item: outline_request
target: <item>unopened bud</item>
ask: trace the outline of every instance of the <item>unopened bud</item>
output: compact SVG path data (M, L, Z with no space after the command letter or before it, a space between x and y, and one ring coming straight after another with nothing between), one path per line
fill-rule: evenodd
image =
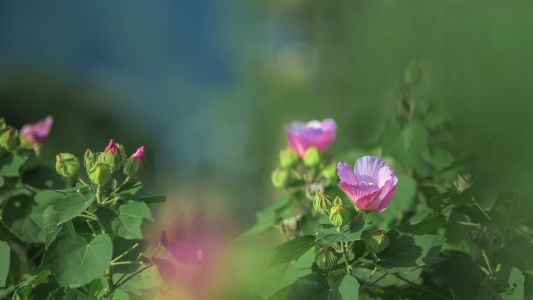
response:
M374 229L363 233L362 237L368 249L374 253L379 253L383 251L390 246L390 240L389 238L383 229Z
M304 164L309 167L313 167L319 164L320 160L320 154L317 148L315 147L309 147L304 154Z
M342 203L338 203L334 205L333 205L330 210L329 215L330 222L336 227L340 227L344 225L350 219L351 215L348 209L346 209Z
M84 165L88 173L91 170L96 161L96 158L94 153L89 149L87 149L84 154Z
M136 152L125 161L123 171L126 176L133 178L135 178L139 176L143 169L145 157L144 150L144 146L142 146L138 148Z
M110 168L107 164L99 162L96 162L92 167L89 172L89 177L91 181L95 184L100 185L104 185L108 183L112 178L112 173Z
M321 214L325 214L329 212L331 206L331 202L329 198L325 195L317 192L313 200L313 207L316 212Z
M292 149L290 148L286 148L280 152L279 157L280 165L283 167L287 168L291 166L298 161L299 158L297 153Z
M78 172L80 165L78 158L74 155L69 153L59 153L56 157L56 170L61 176L66 177L71 177L75 176Z
M283 188L287 186L289 182L289 173L286 169L276 168L272 174L272 182L275 188Z
M6 150L7 151L12 151L14 150L19 146L20 142L18 131L12 127L8 126L0 135L0 147Z
M316 255L315 260L318 267L322 270L328 270L334 267L340 257L340 254L335 251L335 250L328 247L324 247L320 249L319 249Z

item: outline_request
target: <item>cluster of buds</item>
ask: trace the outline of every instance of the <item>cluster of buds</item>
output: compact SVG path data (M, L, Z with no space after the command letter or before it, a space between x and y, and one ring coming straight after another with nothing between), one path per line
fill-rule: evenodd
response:
M301 183L309 184L313 182L321 181L328 185L332 184L335 180L336 176L335 164L329 161L323 152L327 150L335 138L336 132L336 123L331 119L326 119L322 121L294 122L285 126L285 131L289 146L281 151L279 155L279 165L274 171L272 175L272 182L276 188L286 188ZM310 194L311 199L314 192Z
M341 227L349 222L352 216L350 209L345 206L341 198L337 196L333 202L326 194L320 193L316 193L313 202L313 208L317 213L322 214L327 214L332 225L338 228Z
M103 152L94 153L91 149L87 149L84 155L84 165L88 177L93 184L101 186L105 185L112 180L114 172L122 169L123 174L129 178L136 178L142 171L145 159L144 150L144 146L139 147L135 153L128 157L127 156L123 146L111 139ZM56 171L61 175L65 177L74 177L79 175L80 162L75 155L68 153L61 153L56 156Z
M53 118L49 116L35 123L24 125L20 131L20 132L15 128L6 124L4 119L0 117L0 148L5 151L12 152L20 148L29 149L34 149L36 153L39 153L42 145L49 135L53 122Z

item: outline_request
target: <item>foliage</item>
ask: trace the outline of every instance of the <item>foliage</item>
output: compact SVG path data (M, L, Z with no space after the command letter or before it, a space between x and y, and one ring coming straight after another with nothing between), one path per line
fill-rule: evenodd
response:
M140 247L144 239L141 228L144 220L153 220L148 204L164 201L164 197L143 194L142 182L136 179L144 161L144 148L128 158L125 154L123 146L111 141L105 151L98 153L86 150L83 166L75 155L67 153L58 154L55 164L56 174L49 172L55 166L39 157L40 145L34 144L26 148L22 137L18 147L0 147L0 211L2 216L0 226L0 295L14 299L129 299L138 295L144 295L152 286L130 283L139 281L151 266L150 260L145 259ZM128 171L131 176L122 175L124 161L129 161L130 168L135 167L135 172ZM34 174L47 174L43 178ZM0 131L4 131L7 126L3 125Z
M530 254L533 250L533 235L528 194L532 187L528 170L520 171L516 178L504 179L494 175L498 170L486 174L469 171L474 159L487 157L482 148L461 150L447 148L447 129L453 126L452 117L436 102L425 98L423 92L424 80L420 66L414 61L405 72L398 89L396 105L390 112L379 139L372 148L352 150L338 155L339 160L325 152L320 153L319 162L311 165L305 162L305 157L292 162L287 158L288 148L281 151L279 165L273 173L273 184L287 193L287 197L275 202L257 215L257 224L240 237L245 239L277 229L286 241L275 249L270 272L279 272L278 264L287 265L282 286L264 288L258 285L257 290L263 299L467 299L533 299L533 262ZM336 161L352 163L363 154L381 156L391 164L398 178L397 194L384 212L366 212L357 210L346 195L337 187L338 180L333 172ZM350 212L339 219L328 216L330 208L340 206ZM517 163L496 163L514 170L524 170ZM300 272L290 272L297 265ZM305 259L310 255L315 259Z

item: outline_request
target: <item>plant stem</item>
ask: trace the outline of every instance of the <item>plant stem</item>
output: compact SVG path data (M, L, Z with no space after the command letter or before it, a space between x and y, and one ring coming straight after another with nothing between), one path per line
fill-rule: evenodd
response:
M101 185L97 185L96 198L97 204L101 204L102 202L101 196L102 198L101 191Z
M486 264L491 275L494 273L488 257L485 252L483 248L482 251L481 249L482 255Z
M138 245L140 244L136 243L134 245L115 258L110 262L113 262L111 263L116 262L133 250L137 247L138 247Z
M397 273L393 274L399 279L409 284L414 287L418 288L425 292L434 296L440 299L449 300L449 298L428 288L417 284L405 278L401 275Z

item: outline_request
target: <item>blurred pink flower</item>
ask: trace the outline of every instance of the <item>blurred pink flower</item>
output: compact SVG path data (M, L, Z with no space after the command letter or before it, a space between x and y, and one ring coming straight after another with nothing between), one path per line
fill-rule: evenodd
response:
M302 122L293 122L285 126L285 130L289 144L297 153L302 159L306 150L311 147L316 147L321 152L325 151L332 143L336 136L336 122L332 119L324 119L322 122L315 120L306 123Z
M347 163L338 163L337 167L340 180L338 186L350 199L357 208L363 211L376 211L381 212L385 210L390 203L395 193L398 180L393 171L386 162L376 157L370 156L365 156L357 160L353 170Z
M54 120L52 116L48 116L44 119L40 120L36 123L24 125L20 131L21 135L25 140L31 144L39 146L43 144L46 139L49 135L51 128L53 124Z

